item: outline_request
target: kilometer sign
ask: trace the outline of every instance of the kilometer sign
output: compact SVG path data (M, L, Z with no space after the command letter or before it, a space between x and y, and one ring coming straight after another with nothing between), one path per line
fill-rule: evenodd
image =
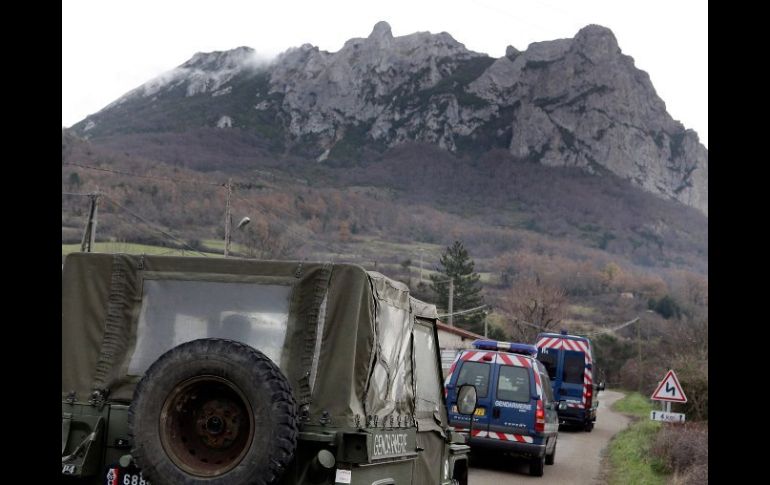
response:
M672 422L677 423L681 423L685 422L685 414L681 413L665 412L666 411L653 410L650 415L650 419L655 421Z

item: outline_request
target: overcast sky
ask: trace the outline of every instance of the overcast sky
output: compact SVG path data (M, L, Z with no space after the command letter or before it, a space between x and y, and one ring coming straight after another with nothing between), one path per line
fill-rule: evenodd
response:
M707 0L526 0L383 0L376 2L361 0L284 0L280 2L250 0L62 0L62 126L69 126L94 113L127 92L152 78L185 62L195 53L249 46L266 57L272 57L288 48L310 43L330 52L338 51L349 37L367 37L377 21L384 20L390 23L394 37L420 31L447 32L469 49L496 57L502 57L508 44L522 51L532 42L573 37L582 26L594 23L608 27L614 32L623 53L633 57L637 67L647 72L673 118L696 131L704 145L708 140L708 22Z

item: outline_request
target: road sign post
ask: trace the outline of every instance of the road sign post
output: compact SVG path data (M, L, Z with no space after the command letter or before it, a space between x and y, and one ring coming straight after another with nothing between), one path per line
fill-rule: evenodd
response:
M687 402L687 398L673 370L669 370L663 379L656 388L651 397L652 400L662 401L661 411L651 411L650 419L655 421L674 422L683 423L685 420L685 414L671 412L671 402L679 402L683 403Z

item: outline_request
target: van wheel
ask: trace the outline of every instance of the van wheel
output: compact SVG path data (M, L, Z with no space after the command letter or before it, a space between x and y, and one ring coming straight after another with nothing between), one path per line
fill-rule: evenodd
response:
M584 429L586 432L590 432L593 430L594 426L594 422L592 421L586 421L584 425Z
M468 485L468 464L467 460L460 460L455 463L453 470L452 477L452 485Z
M556 447L557 443L555 443L553 449L552 453L548 454L545 455L545 464L548 465L553 465L555 462Z
M135 390L128 416L129 431L133 441L132 454L146 477L151 483L189 485L270 485L278 481L295 453L298 433L295 402L288 382L276 365L261 352L239 342L222 339L200 339L181 344L162 355L147 371Z
M545 455L541 456L543 457L534 458L530 460L529 467L529 471L531 476L543 476L544 471L545 459Z

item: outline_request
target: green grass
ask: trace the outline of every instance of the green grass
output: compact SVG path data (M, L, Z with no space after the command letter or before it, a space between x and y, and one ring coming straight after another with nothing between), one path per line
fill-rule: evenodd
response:
M222 254L224 252L224 248L225 244L223 240L219 239L205 239L201 241L203 249L206 249L202 252L210 252L218 254ZM247 247L248 246L231 241L230 252L235 253L245 254L247 251Z
M649 418L650 412L653 409L651 400L637 392L630 392L623 398L614 403L613 408L615 411L631 415L642 418Z
M569 305L567 310L573 314L573 315L577 315L583 317L589 317L593 316L596 312L595 308L589 306L577 305Z
M634 392L628 394L612 406L614 410L632 415L636 420L625 430L617 434L609 444L609 456L610 470L608 484L613 485L629 484L646 485L667 484L668 476L657 473L653 470L655 460L651 457L650 450L651 445L661 427L661 423L649 420L649 414L652 409L651 401L638 393Z
M182 255L189 256L201 256L201 254L195 251L148 245L122 242L96 242L92 252L109 253L146 254L157 255L171 255L178 256ZM80 244L62 244L62 255L80 251ZM222 253L203 252L210 257L223 257Z
M211 250L215 250L221 252L224 250L224 239L203 239L201 242L203 245ZM231 241L231 247L234 245Z
M419 262L419 253L420 249L424 249L426 258L431 254L439 254L446 248L441 245L421 242L417 243L403 243L385 240L376 236L358 236L356 239L356 244L365 246L367 248L373 248L380 252L388 254L403 255L405 259L410 258L414 261Z
M495 284L499 283L500 278L499 273L487 272L479 272L480 281L485 284Z

